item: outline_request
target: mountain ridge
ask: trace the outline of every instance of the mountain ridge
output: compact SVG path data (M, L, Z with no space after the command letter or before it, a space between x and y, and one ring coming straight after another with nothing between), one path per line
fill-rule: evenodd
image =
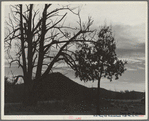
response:
M89 101L96 100L97 88L89 88L79 84L78 83L73 81L69 78L58 72L54 73L52 73L46 76L48 77L44 78L41 84L40 90L38 90L38 93L39 101L42 100L51 100L55 99L60 100L74 100L72 101L84 100ZM144 97L145 95L145 93L133 91L129 92L130 91L120 92L116 92L109 90L107 90L102 88L100 89L101 91L100 96L101 98L110 99L140 99ZM23 88L24 84L17 84L12 90L8 85L5 90L5 102L21 102L23 98Z

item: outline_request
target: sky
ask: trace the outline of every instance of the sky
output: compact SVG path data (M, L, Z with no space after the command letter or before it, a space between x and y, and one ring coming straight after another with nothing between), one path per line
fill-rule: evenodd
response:
M128 63L126 66L127 70L119 80L113 80L113 82L110 82L110 81L106 79L102 79L101 83L101 87L111 90L117 91L124 90L129 90L144 91L146 83L145 82L145 57L146 53L145 52L145 48L147 44L147 2L93 2L89 3L87 2L77 3L73 4L69 2L70 6L80 6L81 10L80 16L81 14L82 21L86 21L89 15L90 16L91 16L94 21L92 28L97 29L101 26L106 25L104 24L112 26L113 33L117 44L117 49L116 51L119 58L128 61ZM62 64L60 64L56 67L60 67L54 70L56 71L60 71L61 72L75 81L80 84L84 85L88 87L92 87L92 86L96 87L97 83L95 82L94 84L90 82L88 83L81 82L77 77L77 80L74 76L74 72ZM70 24L76 25L76 21L77 21L76 17L69 14L68 13L67 22ZM8 15L9 11L5 11L5 17ZM8 73L8 69L6 69L7 74Z

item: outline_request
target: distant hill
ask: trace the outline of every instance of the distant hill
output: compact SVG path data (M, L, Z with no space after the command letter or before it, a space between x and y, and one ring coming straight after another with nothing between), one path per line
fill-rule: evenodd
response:
M88 97L88 88L78 84L67 77L63 75L60 73L51 73L53 74L49 74L44 80L42 84L43 84L43 89L41 89L41 92L42 90L45 96L46 97L50 98L63 99L75 99L73 100L81 99L87 97ZM48 92L46 93L44 93L44 92Z
M96 99L96 92L97 94L96 88L88 88L84 86L80 85L72 80L65 76L60 73L51 73L53 74L49 74L46 78L45 77L39 91L39 100L48 100L52 99L67 100L74 100L72 101L85 100L91 101L95 99ZM144 97L145 93L132 91L130 92L127 91L122 93L118 92L111 91L101 88L101 98L112 99L139 99L143 97ZM6 86L5 93L5 102L21 102L21 101L23 98L23 90L24 84L19 84L12 87L13 86Z

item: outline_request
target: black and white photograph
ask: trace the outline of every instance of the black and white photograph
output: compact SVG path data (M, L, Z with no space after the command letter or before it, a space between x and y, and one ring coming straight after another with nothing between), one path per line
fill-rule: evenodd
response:
M94 2L84 1L80 2L76 1L47 2L37 1L32 2L18 1L14 2L10 1L3 1L1 4L1 115L2 119L13 120L27 119L42 120L47 119L54 120L58 119L65 120L83 120L92 119L96 120L103 119L148 119L148 70L148 35L147 31L148 23L148 3L144 1L122 1L117 2L115 1L100 2L98 1Z

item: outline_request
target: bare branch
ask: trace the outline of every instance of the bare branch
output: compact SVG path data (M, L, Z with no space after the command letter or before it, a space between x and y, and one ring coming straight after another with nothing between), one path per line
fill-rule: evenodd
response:
M17 62L19 63L17 64L23 68L23 66L20 62L20 60L13 60L9 63L11 68L12 63Z
M64 19L64 17L68 14L66 13L65 13L62 18L53 25L45 30L47 31L54 27Z
M14 79L15 77L14 83L13 81L14 86L18 81L18 80L20 77L23 78L24 81L24 76L20 75L18 75L13 77Z

